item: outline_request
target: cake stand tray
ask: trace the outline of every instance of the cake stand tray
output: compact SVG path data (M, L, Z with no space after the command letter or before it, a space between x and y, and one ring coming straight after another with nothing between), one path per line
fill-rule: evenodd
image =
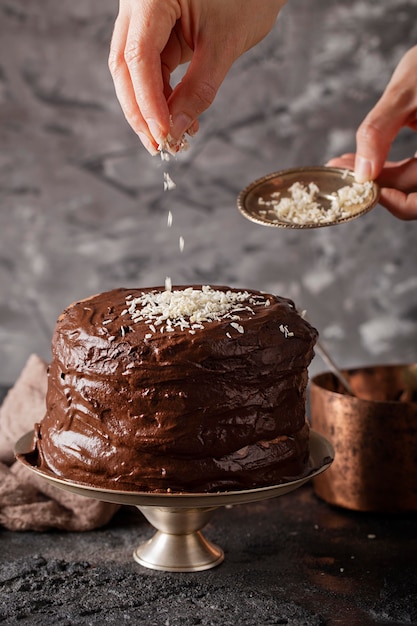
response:
M15 447L16 459L31 471L55 486L78 495L118 504L136 506L157 531L148 541L138 546L134 551L133 556L136 562L148 568L165 571L190 572L209 569L221 563L224 559L223 550L206 539L201 531L219 507L253 502L282 496L296 489L327 469L332 463L334 456L334 450L330 442L316 431L310 430L310 472L301 478L276 485L253 489L211 493L160 493L124 491L95 487L60 477L37 467L31 457L31 446L33 439L33 432L28 433L19 439Z

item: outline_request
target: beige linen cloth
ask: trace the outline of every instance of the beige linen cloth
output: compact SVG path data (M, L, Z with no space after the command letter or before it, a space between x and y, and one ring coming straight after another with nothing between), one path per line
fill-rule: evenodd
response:
M14 386L9 391L0 409L0 524L12 531L43 531L54 529L73 531L85 531L100 527L109 522L119 506L70 493L52 485L26 468L15 460L13 452L15 444L20 437L33 429L33 425L41 420L45 412L45 397L47 382L47 364L36 355L31 355Z

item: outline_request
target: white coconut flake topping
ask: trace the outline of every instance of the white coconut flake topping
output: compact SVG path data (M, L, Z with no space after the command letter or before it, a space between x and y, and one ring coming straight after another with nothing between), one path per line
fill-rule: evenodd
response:
M171 288L164 291L157 291L143 292L139 297L126 299L126 314L130 315L133 322L138 322L142 321L149 324L149 329L153 332L173 332L175 328L194 330L204 328L204 324L222 320L231 320L230 325L240 333L244 332L243 327L237 323L241 318L237 313L248 312L251 316L254 312L253 307L261 305L265 306L266 300L265 296L252 294L246 291L216 290L209 286L204 286L200 289L189 287L182 290L175 290Z
M339 189L328 197L331 206L324 208L320 201L320 189L313 181L307 185L299 182L294 182L288 190L291 195L282 198L280 192L274 192L267 198L259 198L258 204L264 206L273 211L280 219L298 224L319 223L324 223L347 218L354 214L371 196L373 185L372 180L364 183L354 182Z
M294 336L294 332L290 331L287 325L280 324L279 329L284 335L286 339Z

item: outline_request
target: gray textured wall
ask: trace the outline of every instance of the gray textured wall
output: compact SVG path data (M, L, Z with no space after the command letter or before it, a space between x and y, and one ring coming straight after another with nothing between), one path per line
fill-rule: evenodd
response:
M168 194L163 191L163 163L148 156L124 120L107 69L107 51L117 6L116 0L0 0L0 382L13 382L31 351L49 360L51 335L58 313L71 301L118 286L161 285L168 273L176 283L198 282L265 289L294 299L320 331L322 339L341 365L417 360L417 223L401 223L379 206L366 216L343 226L304 232L270 229L247 222L236 210L236 194L253 179L281 168L326 162L329 157L354 149L355 128L379 95L403 52L417 41L417 0L289 0L269 38L235 63L213 106L201 119L201 129L188 152L168 165L178 188ZM404 130L394 148L394 157L410 156L417 148L417 135ZM173 228L166 228L167 211L174 213ZM326 368L317 356L311 371ZM180 254L177 238L185 238L185 251Z

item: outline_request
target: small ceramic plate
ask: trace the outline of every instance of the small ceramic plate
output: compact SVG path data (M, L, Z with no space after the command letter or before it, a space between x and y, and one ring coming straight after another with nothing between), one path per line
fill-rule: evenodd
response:
M315 167L301 167L272 173L256 180L240 192L237 203L240 211L248 219L256 223L273 227L290 228L316 228L340 224L354 219L368 212L377 204L379 197L379 188L373 181L360 186L355 182L354 173L345 169L317 166ZM302 186L301 194L310 198L305 202L300 201L300 186ZM354 196L348 204L344 197L350 193Z

